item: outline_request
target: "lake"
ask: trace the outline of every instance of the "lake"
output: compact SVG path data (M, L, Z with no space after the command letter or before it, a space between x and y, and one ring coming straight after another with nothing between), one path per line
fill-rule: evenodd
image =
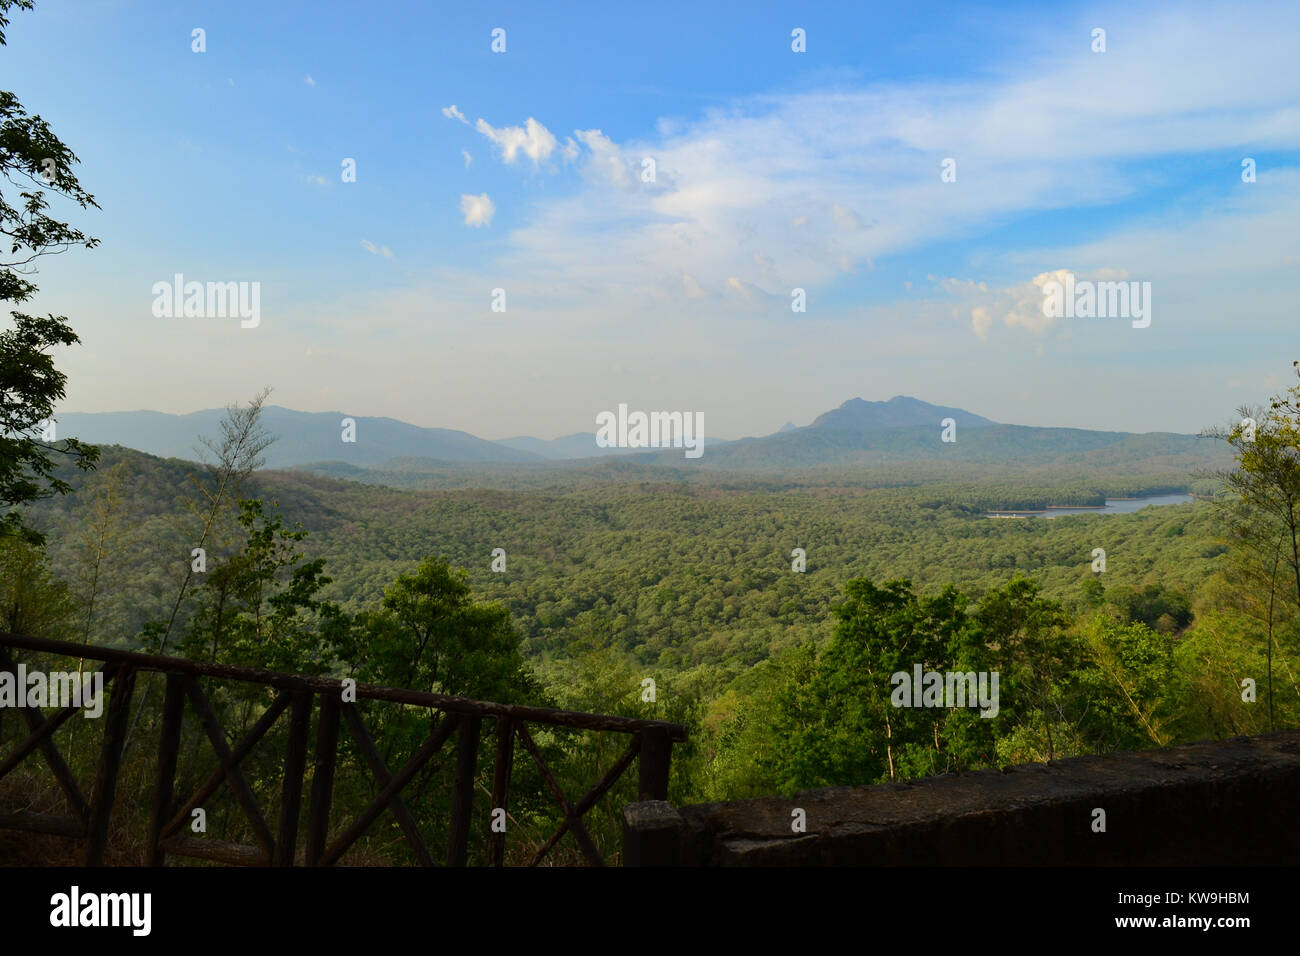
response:
M988 513L985 517L1042 517L1053 518L1061 516L1097 513L1105 514L1130 513L1145 507L1188 503L1194 499L1189 494L1167 494L1136 498L1107 498L1104 506L1092 507L1050 507L1042 511L1001 511Z

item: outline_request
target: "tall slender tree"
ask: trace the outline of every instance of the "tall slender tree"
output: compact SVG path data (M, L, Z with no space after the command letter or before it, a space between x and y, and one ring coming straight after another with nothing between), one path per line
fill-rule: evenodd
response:
M1272 564L1280 538L1283 565L1292 586L1287 587L1288 603L1300 609L1300 383L1285 392L1272 398L1267 408L1240 408L1240 421L1226 428L1213 430L1209 433L1227 442L1234 453L1235 467L1221 475L1228 493L1229 515L1233 533L1239 544L1259 554L1261 566ZM1300 379L1300 360L1292 364Z

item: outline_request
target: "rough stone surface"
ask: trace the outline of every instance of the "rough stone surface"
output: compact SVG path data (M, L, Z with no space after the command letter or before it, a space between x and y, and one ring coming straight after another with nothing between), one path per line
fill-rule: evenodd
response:
M624 865L637 867L652 866L672 866L676 864L679 838L682 828L682 820L676 809L666 801L644 801L628 804L623 811L623 831Z
M1193 865L1294 864L1300 861L1300 731L1138 752L1127 752L931 778L911 783L804 791L791 798L768 798L682 807L676 861L681 865L722 866L927 865ZM793 808L805 810L807 833L791 832ZM1106 833L1093 832L1093 808L1106 810Z

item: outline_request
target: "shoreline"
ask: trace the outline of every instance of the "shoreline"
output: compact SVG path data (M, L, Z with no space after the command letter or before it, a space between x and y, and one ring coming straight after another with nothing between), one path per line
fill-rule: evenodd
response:
M1130 497L1108 497L1103 505L1050 505L1042 509L1011 509L987 511L983 516L987 518L1015 518L1035 516L1046 516L1054 512L1071 511L1105 513L1107 508L1113 502L1145 501L1157 498L1180 496L1190 498L1192 502L1200 499L1188 492L1179 492L1154 495ZM1168 502L1168 504L1185 504L1189 501ZM1135 513L1133 512L1114 512L1118 513Z

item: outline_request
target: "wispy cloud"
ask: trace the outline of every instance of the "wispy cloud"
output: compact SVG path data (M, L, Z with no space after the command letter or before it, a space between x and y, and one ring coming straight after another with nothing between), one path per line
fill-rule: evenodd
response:
M502 158L507 164L514 163L521 152L536 165L547 159L556 148L557 142L553 134L534 118L529 117L523 127L515 126L511 127L495 128L482 118L478 119L475 128L490 140L499 148Z
M471 227L490 226L495 210L495 206L487 194L476 195L461 195L460 209L464 217L464 224Z
M1202 22L1169 10L1125 15L1124 41L1103 54L1091 53L1084 24L1062 24L1062 40L1016 50L1017 62L977 80L874 84L743 98L697 119L662 121L655 137L618 143L599 129L576 130L564 147L542 122L530 116L524 126L495 128L480 118L475 127L497 146L506 164L525 156L538 166L556 153L578 162L583 177L566 196L535 200L499 264L538 280L601 287L610 295L653 287L666 295L684 296L683 273L702 289L725 289L732 278L769 296L788 297L792 287L828 286L886 257L977 234L1011 216L1116 203L1144 192L1158 175L1149 166L1162 158L1223 149L1300 149L1300 79L1287 38L1300 33L1300 8L1278 6L1264 16L1235 17L1226 7ZM642 182L640 164L647 156L656 162L655 181ZM1264 87L1240 83L1240 76L1266 74L1276 78ZM957 181L941 182L942 162L956 159ZM1039 271L1059 267L1059 261L1039 263Z
M385 258L392 258L394 253L386 246L380 246L366 239L361 239L361 247L371 254L381 255Z
M442 108L441 112L445 117L455 119L465 124L468 124L468 120L455 104Z

